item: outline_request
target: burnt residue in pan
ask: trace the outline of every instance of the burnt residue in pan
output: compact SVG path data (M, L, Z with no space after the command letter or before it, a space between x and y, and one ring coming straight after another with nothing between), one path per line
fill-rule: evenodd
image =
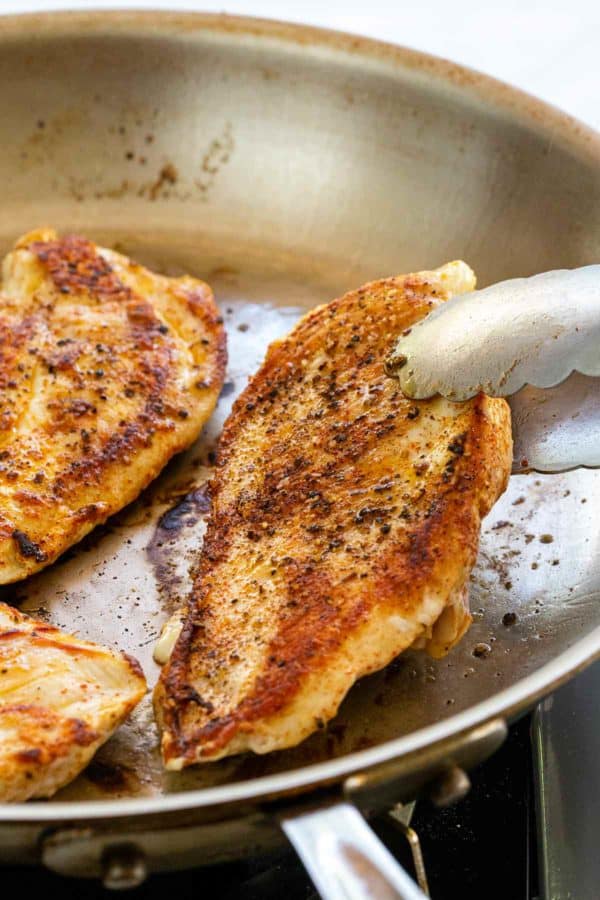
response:
M152 565L159 593L165 609L170 613L180 607L189 589L189 582L185 583L201 546L200 536L196 531L196 526L202 523L210 508L208 484L206 483L178 498L175 504L164 512L158 521L153 535L146 549L147 556ZM194 536L194 543L190 547L189 540Z
M85 771L85 778L106 793L113 793L124 794L139 786L139 781L134 772L122 765L104 762L96 758L90 764Z
M219 400L230 396L234 393L235 389L235 383L229 380L225 382L221 391L219 398Z
M180 531L182 527L190 526L198 521L199 516L208 513L210 506L210 501L207 483L194 489L186 494L172 507L161 516L157 525L157 531L172 533Z

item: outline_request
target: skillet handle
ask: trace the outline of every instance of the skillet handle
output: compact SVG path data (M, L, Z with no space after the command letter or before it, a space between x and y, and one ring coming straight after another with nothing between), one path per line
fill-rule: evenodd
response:
M341 801L324 807L296 813L287 812L280 817L280 825L295 849L323 900L427 900L426 896L407 874L377 837L357 809L349 803Z

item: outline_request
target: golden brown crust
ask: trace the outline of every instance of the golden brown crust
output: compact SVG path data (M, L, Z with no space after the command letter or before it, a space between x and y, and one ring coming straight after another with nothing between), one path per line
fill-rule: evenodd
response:
M249 748L262 752L295 744L332 715L355 679L384 665L419 636L427 639L446 604L459 595L476 557L481 520L506 485L512 459L508 404L481 396L463 405L441 400L410 402L384 371L384 360L397 336L449 295L442 271L374 282L306 315L286 339L270 347L265 362L235 405L223 432L212 489L212 509L188 618L154 696L163 731L163 754L167 765L174 768ZM458 617L458 632L468 623ZM444 650L437 635L436 653Z
M0 320L0 583L15 581L48 564L99 523L131 501L158 474L172 455L188 447L212 412L222 385L226 363L225 332L209 287L191 277L172 279L157 275L113 252L99 248L84 238L72 235L59 237L50 229L24 235L4 261Z
M66 634L44 622L33 619L4 604L0 604L0 802L18 802L34 797L46 797L71 780L86 766L96 750L128 715L145 693L146 683L138 662L133 658Z

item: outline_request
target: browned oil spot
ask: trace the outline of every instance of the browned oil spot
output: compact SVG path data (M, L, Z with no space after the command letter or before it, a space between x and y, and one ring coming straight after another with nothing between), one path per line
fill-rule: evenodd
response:
M210 508L210 499L208 495L208 485L204 484L188 493L182 498L170 509L163 513L157 525L157 530L170 533L180 531L182 527L197 523L199 514L207 513Z
M147 557L152 565L159 593L167 610L171 611L181 605L183 596L187 591L177 570L177 565L181 557L182 546L181 535L182 531L195 525L207 514L210 508L210 500L207 482L178 498L176 503L161 516L146 550Z
M227 123L222 133L219 137L212 140L201 161L199 178L195 179L195 184L202 195L206 195L212 187L221 169L229 160L235 146L230 123Z
M226 381L223 386L220 393L219 400L227 397L234 393L235 389L235 384L231 381Z
M176 184L178 179L178 171L172 163L166 163L161 169L156 180L149 189L149 198L153 201L157 199L161 190L167 186Z
M132 787L132 781L137 782L137 778L134 773L127 768L119 764L113 764L94 759L85 771L85 777L96 786L107 792L122 792Z

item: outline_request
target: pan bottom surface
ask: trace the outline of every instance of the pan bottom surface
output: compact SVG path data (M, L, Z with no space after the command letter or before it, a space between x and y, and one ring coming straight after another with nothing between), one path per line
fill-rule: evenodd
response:
M516 475L484 524L478 563L471 580L472 627L459 646L444 660L435 661L418 652L406 652L385 670L362 680L350 693L333 722L296 748L262 757L247 755L173 774L163 772L149 694L128 723L102 748L86 771L55 798L68 801L150 796L234 782L299 768L389 741L447 718L487 698L541 667L595 627L600 578L594 567L600 528L594 513L600 498L600 477L589 470L555 476ZM258 365L269 343L289 330L300 314L373 276L373 272L316 257L308 259L261 246L220 244L206 237L186 234L103 232L91 229L88 236L168 275L186 272L206 279L214 289L228 331L229 370L216 413L195 446L173 461L138 501L98 529L51 568L21 584L2 589L2 599L84 637L117 646L138 658L152 686L159 672L151 654L162 624L184 599L203 534L207 503L205 485L211 473L217 437L234 400ZM5 234L1 243L6 250L17 234Z

